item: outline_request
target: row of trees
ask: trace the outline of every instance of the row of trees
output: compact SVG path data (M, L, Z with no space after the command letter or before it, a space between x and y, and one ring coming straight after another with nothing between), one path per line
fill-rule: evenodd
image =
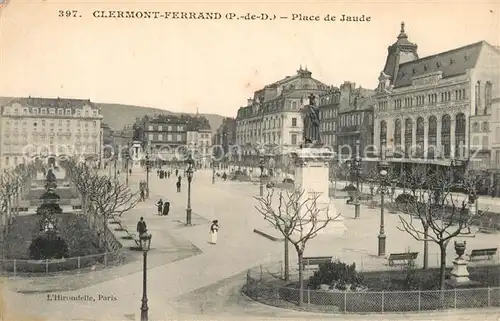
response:
M119 216L135 207L140 200L138 192L132 192L127 185L112 177L98 174L97 170L84 162L80 162L75 159L70 159L61 164L66 170L70 179L76 188L81 198L82 210L82 214L88 218L90 225L98 230L105 248L107 249L107 225L108 219Z
M5 234L12 223L15 216L19 215L20 204L22 197L29 189L29 185L32 177L37 174L34 165L28 165L22 164L11 170L4 170L0 175L0 230L0 241L4 241Z
M438 245L441 253L440 258L440 288L445 289L446 256L448 243L456 237L473 237L477 231L473 231L473 223L486 213L474 210L475 190L477 178L473 176L464 175L460 181L451 178L456 174L453 166L446 170L432 170L426 166L416 166L409 172L399 177L399 183L406 187L408 196L405 201L398 204L398 209L403 213L399 215L400 224L398 228L424 244L424 268L428 268L428 243L433 242ZM284 244L285 280L289 280L290 273L289 260L289 243L293 246L297 254L298 261L302 262L306 244L331 222L338 217L330 214L327 208L321 208L317 201L319 196L306 197L304 190L296 189L290 192L282 191L277 193L272 189L268 189L268 194L262 197L256 197L257 202L256 209L284 238ZM303 265L299 263L300 304L303 297ZM465 193L452 193L458 189L465 191Z

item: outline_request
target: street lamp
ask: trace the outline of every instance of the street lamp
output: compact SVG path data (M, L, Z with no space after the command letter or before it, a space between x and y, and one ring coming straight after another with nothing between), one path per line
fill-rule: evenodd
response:
M355 208L355 218L359 218L360 216L360 212L359 191L360 186L359 182L361 173L361 160L362 160L359 154L359 140L356 141L357 148L356 155L353 159L352 162L352 168L356 177L356 188L354 204Z
M146 151L145 159L146 171L146 198L149 199L149 165L150 167L149 153L150 152Z
M263 194L264 185L263 178L264 163L264 159L265 158L261 157L259 162L260 172L260 187L259 192L260 190L260 195L262 198Z
M378 256L385 256L386 240L386 236L384 230L384 197L386 190L386 178L388 173L389 165L383 158L378 165L379 169L380 179L381 206L380 219L380 228L378 238Z
M147 253L150 249L152 234L144 233L139 236L143 253L143 291L141 309L141 321L148 321L148 310L147 285Z
M212 175L212 183L214 186L215 182L215 176L216 172L215 167L215 163L213 160L212 165L212 170L213 168Z
M188 167L186 172L188 181L188 195L186 213L186 225L191 225L191 216L192 212L191 205L191 184L193 176L193 169L194 161L191 156L191 154L188 154L188 156L185 162L186 163Z

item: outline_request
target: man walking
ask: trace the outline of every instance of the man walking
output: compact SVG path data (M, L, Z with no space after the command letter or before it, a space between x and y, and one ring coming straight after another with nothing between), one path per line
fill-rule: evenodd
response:
M158 213L158 215L162 215L163 205L164 204L161 198L156 204Z
M167 215L169 214L170 204L170 203L167 199L164 203L163 208L163 215Z
M147 228L146 223L143 218L142 216L137 224L137 231L139 234L139 235L143 234L147 232Z

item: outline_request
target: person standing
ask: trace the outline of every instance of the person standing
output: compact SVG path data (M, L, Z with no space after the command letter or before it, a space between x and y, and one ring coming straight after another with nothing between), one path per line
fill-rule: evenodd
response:
M211 225L210 228L211 240L211 244L214 244L214 246L217 242L219 226L218 224L218 220L213 220Z
M158 214L158 215L162 215L163 203L162 199L161 199L156 203Z
M170 206L170 202L167 200L166 200L163 205L163 215L168 215L169 213Z
M181 191L181 180L178 180L176 183L177 192L180 193Z
M147 231L147 227L146 223L143 218L142 216L137 224L137 231L140 235L146 233Z

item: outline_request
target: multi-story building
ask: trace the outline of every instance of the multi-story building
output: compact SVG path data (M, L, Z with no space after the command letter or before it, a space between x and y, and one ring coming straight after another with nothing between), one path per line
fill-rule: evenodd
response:
M372 156L373 150L373 110L375 103L373 97L374 91L360 87L356 88L354 83L347 82L340 86L341 97L337 120L336 145L336 151L339 159L345 160L354 157L359 151L360 157ZM370 164L364 162L365 166Z
M145 150L149 152L152 159L167 161L180 161L184 156L187 149L187 123L175 119L163 118L148 118L142 125L142 142L145 147Z
M321 123L320 126L320 135L322 143L332 150L334 152L336 152L336 139L337 119L337 115L340 102L340 92L339 88L335 87L331 87L329 91L324 93L320 95L318 101L318 105Z
M38 158L51 164L57 163L59 156L80 156L86 159L99 160L101 149L103 144L102 139L101 126L102 116L98 107L89 100L53 98L39 98L30 97L15 99L1 107L0 136L0 163L2 168L13 167L22 163L29 162Z
M475 167L473 154L479 149L486 150L486 155L490 155L489 146L480 146L483 142L489 144L489 140L483 138L489 131L490 125L484 126L484 121L488 119L492 108L492 97L498 96L500 79L500 50L483 41L422 58L418 56L417 45L409 41L402 22L401 30L396 42L388 48L388 54L384 68L379 77L379 83L374 96L377 103L375 111L374 132L374 142L376 146L384 144L395 153L391 161L399 168L407 168L416 163L426 163L435 166L449 166L452 160L461 160L471 168ZM470 135L471 122L479 124L477 129L484 132L480 135ZM480 156L484 159L490 156Z
M266 86L262 89L255 92L253 98L248 99L247 106L239 108L236 120L236 136L237 144L242 150L242 162L248 164L257 164L259 160L259 154L263 153L278 166L287 161L288 154L294 151L302 144L303 130L303 122L301 116L300 109L309 103L308 96L313 93L317 97L328 91L329 87L323 83L313 78L311 72L301 67L294 76L290 76Z
M222 123L216 131L215 135L213 137L213 150L215 159L220 162L234 161L238 161L239 153L239 149L237 145L236 138L236 120L233 118L225 117Z

